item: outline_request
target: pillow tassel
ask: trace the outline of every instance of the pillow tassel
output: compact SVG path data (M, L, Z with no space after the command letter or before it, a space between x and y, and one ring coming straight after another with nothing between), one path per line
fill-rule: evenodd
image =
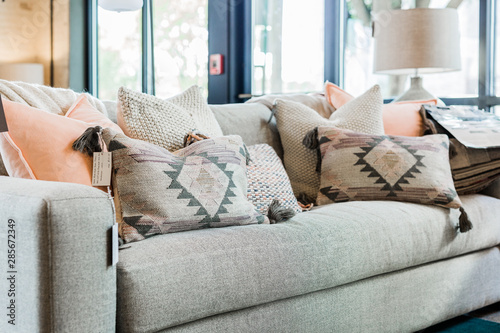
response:
M303 139L302 144L307 148L311 150L318 149L319 147L318 133L318 129L316 126L315 128L306 133L305 137Z
M280 222L284 222L295 216L295 214L294 209L281 207L280 203L278 199L274 199L271 203L268 209L267 216L269 219L271 224L279 223Z
M319 148L320 147L318 137L318 129L316 126L315 128L306 133L306 134L302 142L303 145L307 148L311 150L316 150L316 155L317 160L316 165L316 172L320 172L321 170L321 152Z
M86 129L84 133L77 139L73 142L72 148L77 151L79 151L91 157L92 157L94 152L101 152L102 150L101 142L102 126L96 126L92 127Z
M459 229L461 233L467 232L468 231L472 229L472 224L468 217L468 216L463 207L460 207L459 209L461 213L460 217L459 218Z

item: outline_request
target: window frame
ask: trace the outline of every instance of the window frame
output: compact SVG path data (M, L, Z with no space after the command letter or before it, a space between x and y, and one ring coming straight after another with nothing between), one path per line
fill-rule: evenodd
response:
M208 54L223 54L225 71L222 75L208 75L208 102L212 104L237 103L242 102L251 95L252 65L252 6L250 0L208 0ZM480 4L478 97L441 98L448 105L476 105L481 109L489 110L493 106L500 105L500 97L496 96L494 81L495 67L500 65L495 63L496 24L499 24L495 15L498 0L479 0ZM345 34L347 21L347 8L345 0L325 0L325 48L324 79L343 87L344 77ZM154 95L154 59L152 21L152 0L144 0L142 12L143 19L142 40L142 91ZM97 68L97 0L87 0L86 44L87 50L86 68L88 68L85 90L96 96L98 91Z

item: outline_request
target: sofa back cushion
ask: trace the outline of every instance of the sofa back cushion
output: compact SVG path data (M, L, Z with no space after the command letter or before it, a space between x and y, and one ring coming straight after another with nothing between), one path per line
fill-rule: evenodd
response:
M242 104L209 105L214 114L222 130L224 135L238 135L242 137L244 143L248 146L258 144L268 144L273 148L281 159L283 158L283 149L281 145L280 137L276 126L276 122L274 116L270 123L271 111L265 105L258 103L246 103Z

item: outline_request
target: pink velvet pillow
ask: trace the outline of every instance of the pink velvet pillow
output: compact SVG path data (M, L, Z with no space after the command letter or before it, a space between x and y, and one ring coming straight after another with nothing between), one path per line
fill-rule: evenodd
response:
M411 101L407 101L384 104L382 109L384 129L386 135L406 136L423 136L425 129L424 124L420 112L421 105L426 104L437 105L437 99L429 99L431 100ZM354 97L336 85L330 82L325 82L325 94L330 104L337 109L339 108L354 98Z
M65 116L56 115L32 107L2 99L8 125L10 132L0 133L0 152L9 175L13 177L32 179L77 183L91 186L92 164L92 158L72 149L72 144L88 127L98 125L105 127L110 127L121 133L121 129L89 104L86 96L82 94L70 108Z

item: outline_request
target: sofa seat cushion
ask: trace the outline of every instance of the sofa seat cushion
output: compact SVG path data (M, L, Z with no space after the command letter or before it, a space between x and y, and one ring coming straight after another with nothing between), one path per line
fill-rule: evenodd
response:
M258 225L210 230L192 231L154 237L143 242L132 243L130 248L120 251L120 261L118 265L118 331L129 332L154 331L218 314L334 287L366 278L491 247L500 244L500 200L478 194L462 197L463 204L475 226L469 233L461 234L454 231L459 211L439 207L407 203L383 201L337 203L320 207L312 211L298 214L288 222L274 225Z

